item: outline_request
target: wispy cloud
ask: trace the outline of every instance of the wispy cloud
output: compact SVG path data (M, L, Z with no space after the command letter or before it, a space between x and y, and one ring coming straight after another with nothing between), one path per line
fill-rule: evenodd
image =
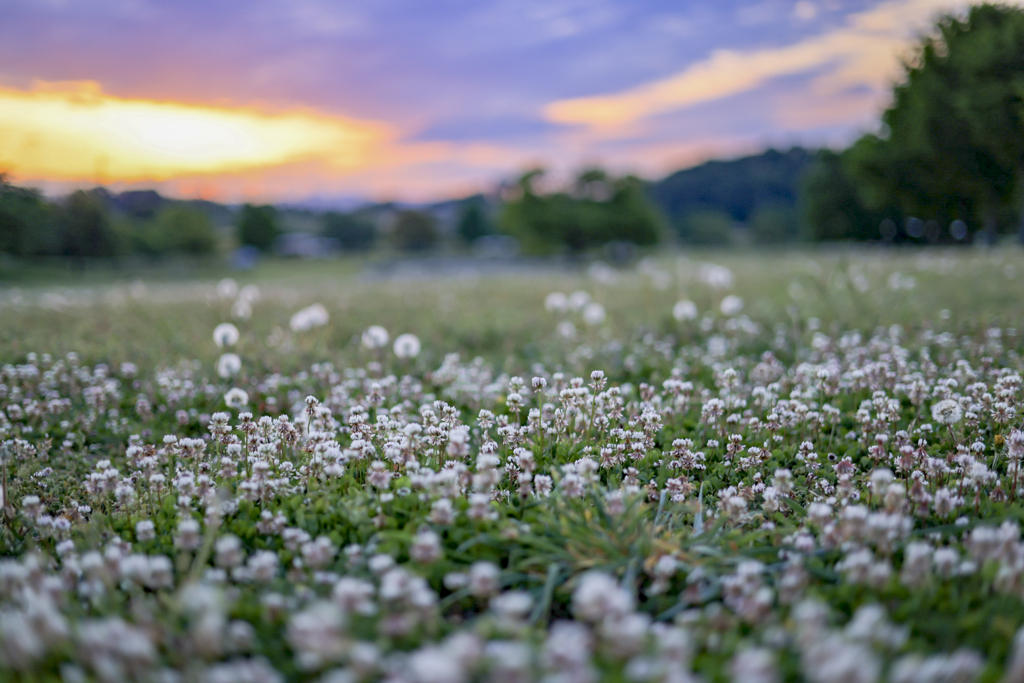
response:
M855 87L883 90L898 74L901 56L906 52L908 39L927 27L939 13L962 9L967 3L951 0L889 0L863 12L850 15L843 26L785 46L755 50L716 50L708 57L671 76L610 94L555 101L544 108L544 116L552 122L584 126L612 135L646 118L722 99L758 88L779 77L817 72L811 83L812 95L831 96Z

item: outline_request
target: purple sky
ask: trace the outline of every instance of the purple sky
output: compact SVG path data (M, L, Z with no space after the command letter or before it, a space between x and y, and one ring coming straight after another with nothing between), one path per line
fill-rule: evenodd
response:
M311 195L358 194L379 198L422 199L487 188L537 163L564 173L593 162L654 177L710 157L736 155L770 146L843 144L875 123L910 41L942 11L961 9L965 3L946 0L719 0L712 2L637 0L456 0L290 1L0 0L0 168L8 168L16 179L53 188L96 181L77 170L36 164L28 153L5 155L4 150L64 145L60 132L78 121L32 114L42 91L75 91L65 82L90 82L100 95L122 105L137 100L198 105L213 110L256 112L266 117L294 114L374 128L358 154L339 164L346 142L295 145L294 152L250 156L206 169L169 164L166 172L120 170L119 157L132 141L94 137L84 154L101 155L96 177L115 186L156 186L171 193L295 200ZM5 95L24 104L24 119L2 116ZM261 145L280 133L272 126L247 135Z

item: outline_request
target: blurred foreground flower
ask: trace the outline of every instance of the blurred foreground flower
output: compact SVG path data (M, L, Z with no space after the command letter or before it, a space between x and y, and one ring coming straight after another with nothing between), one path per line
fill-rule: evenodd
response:
M361 338L361 342L364 347L368 349L378 349L384 347L389 341L389 334L384 327L377 325L373 325L366 329L363 333Z
M240 337L239 331L235 325L231 323L221 323L214 329L213 338L216 344L220 349L228 346L232 346L237 343Z
M241 359L237 354L231 353L224 353L219 359L217 363L217 373L222 378L227 378L232 377L238 373L241 369Z
M289 325L292 331L297 332L302 332L307 331L315 327L320 327L326 325L329 320L329 314L325 307L321 304L317 303L302 309L294 314L291 319Z
M673 307L672 314L675 319L680 322L692 320L696 319L698 315L698 310L694 302L687 300L679 300Z
M413 358L419 355L421 348L421 344L418 338L414 334L406 333L397 337L394 343L393 348L395 355L400 358Z
M232 408L239 408L248 405L249 399L247 392L240 388L235 387L226 392L224 396L225 403Z

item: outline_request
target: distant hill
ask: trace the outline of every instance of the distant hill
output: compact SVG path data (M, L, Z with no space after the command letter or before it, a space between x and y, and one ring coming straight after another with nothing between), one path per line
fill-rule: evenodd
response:
M133 190L115 194L103 187L96 187L88 192L94 195L111 214L124 216L143 221L152 219L166 206L188 206L206 214L214 225L220 227L232 225L236 221L237 208L204 199L174 199L162 196L156 190Z
M718 211L729 215L734 221L747 222L758 208L773 207L794 209L796 205L802 176L815 156L816 151L795 147L787 151L769 150L761 154L728 161L714 160L695 167L675 172L662 180L651 183L649 189L651 198L673 225L679 226L691 212Z

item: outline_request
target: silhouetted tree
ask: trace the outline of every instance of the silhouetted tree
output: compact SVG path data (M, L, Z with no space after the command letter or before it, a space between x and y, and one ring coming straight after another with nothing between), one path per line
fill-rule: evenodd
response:
M466 203L457 226L457 234L466 244L471 244L478 239L493 232L492 227L488 218L482 200L471 200Z
M280 232L277 217L277 213L274 207L268 205L260 206L245 204L242 208L239 218L238 227L238 239L241 244L253 246L265 252L271 249Z
M118 239L101 198L97 193L79 190L68 196L55 218L61 255L78 257L108 257L116 255L119 249Z
M376 230L373 222L367 218L354 213L344 213L330 212L324 215L324 224L323 233L325 237L336 239L343 250L354 251L366 250L372 247L376 238Z
M4 174L0 174L0 251L17 256L26 256L53 252L58 246L53 232L51 207L37 190L11 185Z
M1024 10L1006 5L983 4L971 8L965 16L945 15L938 22L934 31L919 42L912 58L906 63L902 80L894 89L894 101L882 116L883 132L862 137L850 151L850 167L869 208L880 210L894 204L904 215L936 220L942 226L960 217L973 227L993 233L1012 230L1018 221L1024 166Z
M552 252L562 247L573 253L614 241L630 242L639 245L655 244L660 238L660 220L657 212L648 199L643 184L635 177L610 178L601 168L582 171L567 191L540 194L534 184L545 172L539 169L523 174L517 185L517 196L506 201L502 211L501 222L506 232L518 237L525 251L537 253Z
M842 154L831 150L821 150L805 176L801 191L801 203L803 235L807 240L818 241L847 240L856 241L875 241L881 238L879 227L881 221L886 218L898 218L898 211L873 211L866 207L855 182L844 166Z
M156 219L156 229L163 235L165 244L168 250L195 256L211 254L216 251L217 243L216 234L208 216L200 210L186 206L173 205L161 210Z
M434 246L438 239L438 232L433 218L428 214L417 211L407 210L399 213L394 227L392 236L394 244L398 249L413 251L425 250Z

